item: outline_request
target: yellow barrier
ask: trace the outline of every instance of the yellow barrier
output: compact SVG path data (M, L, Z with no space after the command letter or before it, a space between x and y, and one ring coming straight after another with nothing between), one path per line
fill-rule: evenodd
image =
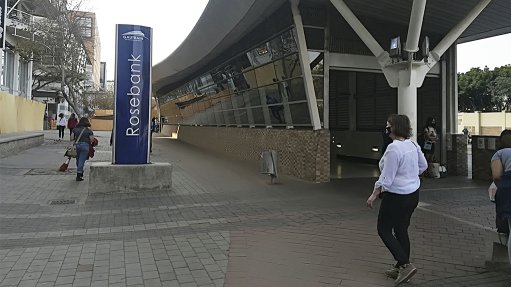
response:
M94 118L90 120L91 124L91 129L94 131L109 131L113 130L113 120L94 119Z
M36 101L28 100L22 97L12 95L5 92L0 92L0 133L9 133L31 131L39 131L43 130L45 104Z

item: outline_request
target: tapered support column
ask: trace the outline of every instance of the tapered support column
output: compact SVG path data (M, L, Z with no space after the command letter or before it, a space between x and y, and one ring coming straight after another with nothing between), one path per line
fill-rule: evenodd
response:
M309 59L304 30L301 16L298 5L300 0L291 0L291 7L293 16L293 20L295 25L299 52L299 56L303 74L303 78L304 82L309 109L311 121L314 130L318 130L321 129L321 125L315 92L313 82L311 70L309 63Z
M402 85L398 86L398 114L403 114L409 117L413 135L412 138L415 140L417 137L418 130L417 129L417 86L413 85ZM400 71L399 76L400 80L410 76L405 74L408 71ZM414 75L416 73L412 71L412 78Z

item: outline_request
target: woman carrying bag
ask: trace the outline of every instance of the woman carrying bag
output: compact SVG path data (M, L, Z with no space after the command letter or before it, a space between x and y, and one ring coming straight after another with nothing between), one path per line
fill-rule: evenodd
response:
M83 181L84 168L85 162L88 158L89 154L89 147L94 139L93 132L90 128L91 125L88 119L83 116L79 121L77 126L73 130L74 137L76 142L76 146L77 154L76 158L77 172L76 181Z

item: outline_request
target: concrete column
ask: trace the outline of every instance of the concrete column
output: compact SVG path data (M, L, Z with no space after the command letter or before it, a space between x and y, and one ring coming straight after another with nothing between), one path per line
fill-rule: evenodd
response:
M356 93L356 84L357 86L356 73L354 72L349 72L349 130L352 131L356 131L357 123L356 101L355 95Z
M324 35L325 39L324 46L324 56L323 60L324 66L323 65L324 71L324 89L323 93L324 97L323 101L324 109L323 114L324 118L323 121L323 125L324 129L329 129L329 101L330 91L329 86L330 78L329 80L330 70L330 61L329 42L330 36L329 17L330 13L327 11L327 24L324 30Z
M458 91L457 76L457 45L453 44L447 52L446 57L447 62L445 74L442 69L442 76L446 83L446 128L447 133L454 134L458 134L458 96L457 89Z
M13 60L14 62L12 74L12 86L13 94L19 95L19 86L20 88L19 80L20 82L19 75L19 62L20 58L19 53L15 52L14 54L14 58Z
M448 114L447 105L447 65L444 59L441 63L441 135L440 140L441 144L440 161L441 164L445 163L447 158L447 136L452 136L447 134L447 125L448 117L447 112Z
M26 95L28 100L31 100L32 98L32 83L33 79L32 75L33 69L33 61L29 61L31 62L28 62L27 81L27 90Z
M414 85L398 85L398 114L403 114L409 116L411 126L413 130L413 134L412 139L416 140L417 136L417 87ZM406 70L399 70L399 78L400 80L409 76L405 75L405 73L411 73ZM414 71L411 71L412 77L414 77L415 73Z
M321 130L321 124L317 105L317 101L314 89L312 75L310 67L309 62L308 52L306 44L305 37L302 20L298 5L300 0L291 0L291 8L293 16L293 20L295 25L296 37L299 53L298 52L301 65L309 110L312 125L314 130Z

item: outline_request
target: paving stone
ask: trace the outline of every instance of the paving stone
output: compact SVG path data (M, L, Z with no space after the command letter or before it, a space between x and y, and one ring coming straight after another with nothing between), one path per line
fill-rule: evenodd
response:
M49 141L40 147L2 159L0 167L0 286L30 284L38 277L37 286L250 286L236 283L255 282L270 286L389 286L393 284L380 273L393 260L376 233L377 210L365 209L366 192L372 188L373 179L359 179L341 180L321 185L311 184L283 177L280 185L269 186L254 172L257 168L245 166L190 147L177 141L155 138L153 160L172 162L174 166L172 190L113 194L88 194L87 181L76 184L72 174L60 174L49 168L65 145ZM421 205L413 215L410 230L412 245L412 258L421 271L413 278L413 286L429 287L446 286L508 286L511 278L508 274L490 271L485 268L486 248L484 244L492 234L494 207L481 192L486 184L451 177L439 180L424 180L421 192ZM94 161L109 161L112 150L107 144L110 133L97 132L100 141ZM78 204L67 206L48 206L48 201L60 198L76 199ZM26 166L34 166L34 172L17 175ZM46 137L55 137L55 131L46 131ZM87 177L89 160L86 165Z

